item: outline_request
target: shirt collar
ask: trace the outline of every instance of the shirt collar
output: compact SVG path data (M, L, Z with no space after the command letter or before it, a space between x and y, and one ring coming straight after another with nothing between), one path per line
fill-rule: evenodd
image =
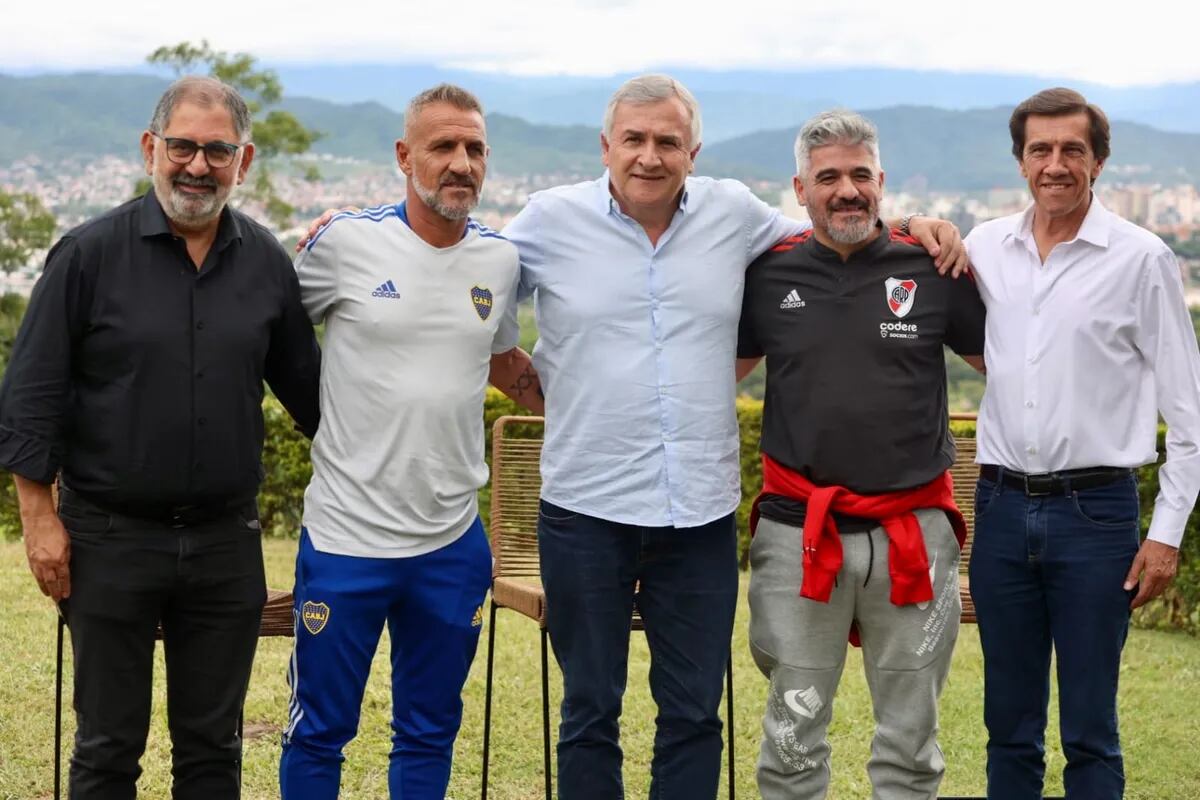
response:
M1088 212L1075 238L1103 248L1107 248L1111 229L1111 213L1101 203L1093 191Z
M1111 213L1102 204L1093 191L1088 211L1073 241L1084 241L1102 248L1107 248L1111 229ZM1025 244L1033 237L1032 227L1036 204L1030 204L1022 214L1016 227L1007 236Z
M866 246L855 252L845 262L837 251L823 244L813 235L806 240L805 244L809 249L813 256L819 260L835 264L839 266L852 266L856 260L876 258L890 244L891 236L888 228L881 220L877 220L875 227L876 235Z
M601 177L596 182L599 209L602 214L622 214L618 201L612 194L610 183L610 172L606 169ZM688 205L690 181L690 177L685 179L685 183L678 207L679 211L686 214Z
M407 211L407 200L404 200L394 206L394 210L398 218L412 231L412 225L409 219ZM474 221L472 218L468 217L468 222L464 229L460 239L465 239Z
M140 218L140 233L143 238L165 235L175 235L171 229L166 215L157 197L156 191L152 188L143 196ZM235 240L241 240L243 236L240 222L227 205L222 210L219 221L217 234L212 247L218 252Z

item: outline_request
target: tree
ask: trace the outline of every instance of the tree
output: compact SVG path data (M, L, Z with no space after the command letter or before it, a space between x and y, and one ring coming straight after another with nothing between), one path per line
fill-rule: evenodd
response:
M54 216L43 205L36 195L25 193L10 194L0 189L0 268L7 274L27 264L34 251L48 247L51 243L56 224Z
M14 293L6 293L0 296L0 375L7 367L8 361L28 302L22 295Z
M208 74L238 89L242 94L253 116L252 139L256 148L256 165L252 173L251 195L264 203L268 217L279 227L285 227L295 209L278 195L272 179L272 165L283 155L296 155L308 151L321 134L305 127L291 112L267 108L280 102L284 90L275 71L256 68L256 58L246 53L230 54L212 49L207 40L202 40L198 46L188 42L158 48L146 58L149 63L171 67L177 76L207 70ZM310 166L304 175L309 181L320 178L316 168Z

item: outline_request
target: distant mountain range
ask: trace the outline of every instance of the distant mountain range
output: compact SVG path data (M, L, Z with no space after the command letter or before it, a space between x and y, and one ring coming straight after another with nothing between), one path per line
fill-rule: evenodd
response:
M859 109L883 108L900 105L929 106L954 110L1003 106L1010 108L1039 90L1056 85L1072 86L1106 110L1111 119L1137 122L1165 130L1200 133L1200 83L1118 88L1051 77L868 68L785 71L745 70L718 71L662 68L685 83L697 96L704 110L705 141L711 144L762 129L796 127L815 112L836 105ZM632 73L595 78L559 76L516 76L499 73L444 69L422 64L304 65L273 65L290 93L343 103L372 100L401 111L410 96L440 81L456 82L478 93L488 110L513 115L539 124L599 126L604 107L614 89Z
M85 73L26 77L0 76L0 164L33 155L49 161L75 156L108 155L138 158L137 141L168 81L158 77L143 75ZM570 172L576 174L599 172L598 127L538 126L510 116L492 114L488 116L489 137L494 153L490 167L511 174ZM287 97L280 106L323 134L313 151L392 164L395 141L403 129L403 115L376 102L361 102L345 105L304 97Z
M135 158L137 139L167 81L151 75L86 73L21 77L0 75L0 165L32 154L46 160L82 155L112 154ZM884 165L892 188L963 190L1021 186L1006 132L1010 106L961 110L909 105L864 111L880 127ZM532 174L592 175L600 173L599 124L543 125L505 112L487 116L492 170L509 175ZM742 125L751 131L720 142L708 135L696 168L700 174L784 181L795 171L791 151L797 126L810 112L833 103L815 103L793 122L763 111L769 105L780 111L782 103L759 105L745 93L730 91L727 101L742 105ZM313 151L391 164L394 140L402 131L403 115L377 101L341 104L311 97L289 96L282 105L307 125L325 133ZM1135 174L1139 180L1200 183L1200 133L1170 133L1137 123L1114 122L1111 173ZM559 80L564 87L577 80L581 96L591 90L586 79ZM591 106L595 117L600 117L608 89ZM417 86L429 86L435 76L421 72ZM568 92L559 104L568 105L579 97ZM712 119L712 110L702 96L707 121ZM284 75L285 87L295 92L288 76ZM535 87L550 79L530 79ZM719 83L714 72L709 82Z
M980 190L1024 184L1011 150L1008 122L1011 111L1009 107L955 111L929 107L900 106L862 112L879 127L883 166L892 191L904 188L915 190ZM1143 182L1200 183L1200 134L1164 132L1139 123L1112 122L1112 155L1106 167L1106 177ZM797 130L791 127L757 132L715 144L705 152L732 174L751 178L790 175L796 170L792 149Z

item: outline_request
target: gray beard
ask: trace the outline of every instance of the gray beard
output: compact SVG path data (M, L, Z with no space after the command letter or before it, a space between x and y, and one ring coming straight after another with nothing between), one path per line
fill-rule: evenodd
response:
M414 173L412 180L415 191L418 196L432 211L445 219L452 221L460 221L468 218L470 214L479 204L481 192L476 190L473 200L463 206L450 206L441 201L438 191L429 189L421 184Z
M168 217L182 227L201 227L211 222L219 216L224 204L216 193L201 198L186 194L173 186L168 201L166 210Z
M875 230L878 220L877 216L873 215L862 223L853 223L840 227L828 226L828 233L831 239L842 244L858 244L870 237Z
M178 228L186 230L199 230L213 223L220 215L233 190L232 185L224 190L219 184L211 195L192 195L180 191L172 179L160 178L156 176L153 181L154 189L165 214Z

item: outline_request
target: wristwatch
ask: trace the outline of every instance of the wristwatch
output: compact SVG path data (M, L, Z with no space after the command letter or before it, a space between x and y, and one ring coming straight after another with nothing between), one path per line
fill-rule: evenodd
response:
M924 214L917 212L919 213L911 213L903 216L900 221L899 230L902 235L907 236L911 236L911 223L914 218L924 216Z

